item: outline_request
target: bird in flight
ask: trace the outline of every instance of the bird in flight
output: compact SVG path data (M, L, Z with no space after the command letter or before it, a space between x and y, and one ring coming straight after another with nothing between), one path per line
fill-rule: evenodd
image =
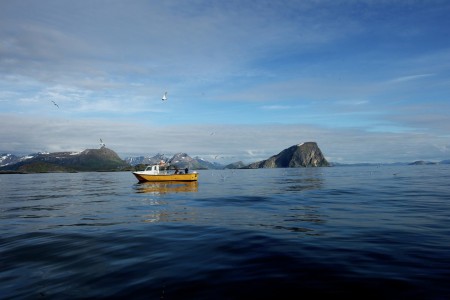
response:
M165 92L162 98L162 102L163 101L167 100L167 92Z
M59 106L56 102L52 100L53 104L59 108Z

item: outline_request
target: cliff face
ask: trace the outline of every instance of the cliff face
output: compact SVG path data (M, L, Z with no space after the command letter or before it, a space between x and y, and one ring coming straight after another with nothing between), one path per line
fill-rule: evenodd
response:
M329 164L323 155L316 142L307 142L302 144L292 146L282 151L278 154L271 157L266 160L261 161L250 164L245 168L285 168L308 167L322 167L329 166Z

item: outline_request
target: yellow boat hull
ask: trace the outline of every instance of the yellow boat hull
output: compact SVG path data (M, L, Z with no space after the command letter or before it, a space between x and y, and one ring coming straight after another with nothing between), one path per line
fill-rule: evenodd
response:
M133 172L133 175L137 178L139 182L152 182L183 181L197 181L198 179L198 173L178 174L164 174L154 175L144 174L137 172Z
M183 181L185 182L177 181L165 181L163 182L142 182L138 185L137 190L140 193L165 194L168 193L177 193L194 192L198 192L198 181Z

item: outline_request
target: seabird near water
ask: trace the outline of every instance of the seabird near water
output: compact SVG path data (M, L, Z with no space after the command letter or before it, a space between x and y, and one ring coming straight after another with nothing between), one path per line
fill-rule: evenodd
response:
M53 104L59 108L59 106L56 102L52 100Z
M163 101L167 100L167 92L165 92L162 98L162 102Z

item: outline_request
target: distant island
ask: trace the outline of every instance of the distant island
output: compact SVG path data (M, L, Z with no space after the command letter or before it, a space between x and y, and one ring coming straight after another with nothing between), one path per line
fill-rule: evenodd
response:
M434 162L419 160L421 161L416 161L412 163L409 164L411 165L434 165L438 163Z
M0 173L37 173L60 172L86 172L91 171L100 172L123 171L132 171L144 169L146 165L155 164L163 161L179 168L188 168L192 170L211 169L245 169L268 168L293 168L314 167L380 165L364 163L358 164L343 164L331 163L326 160L322 152L316 142L304 142L306 143L297 144L283 150L279 153L264 160L248 164L246 164L240 161L226 165L222 165L216 162L212 163L205 160L199 157L192 158L186 153L181 152L169 157L162 154L157 154L152 157L147 157L141 156L122 159L113 150L109 149L102 145L100 149L89 149L79 152L68 152L38 153L20 157L10 154L0 154ZM445 160L437 163L419 160L411 163L395 163L397 164L422 165L445 164L449 164L450 160Z
M0 167L0 171L5 172L28 173L61 172L111 171L121 170L130 166L123 160L112 150L102 146L100 149L87 149L81 152L68 152L38 153L18 158L14 162L10 157L9 163Z
M318 146L316 142L308 142L296 145L295 145L283 150L278 154L271 157L265 160L253 163L245 167L250 169L259 168L287 168L310 167L326 167L330 166Z

